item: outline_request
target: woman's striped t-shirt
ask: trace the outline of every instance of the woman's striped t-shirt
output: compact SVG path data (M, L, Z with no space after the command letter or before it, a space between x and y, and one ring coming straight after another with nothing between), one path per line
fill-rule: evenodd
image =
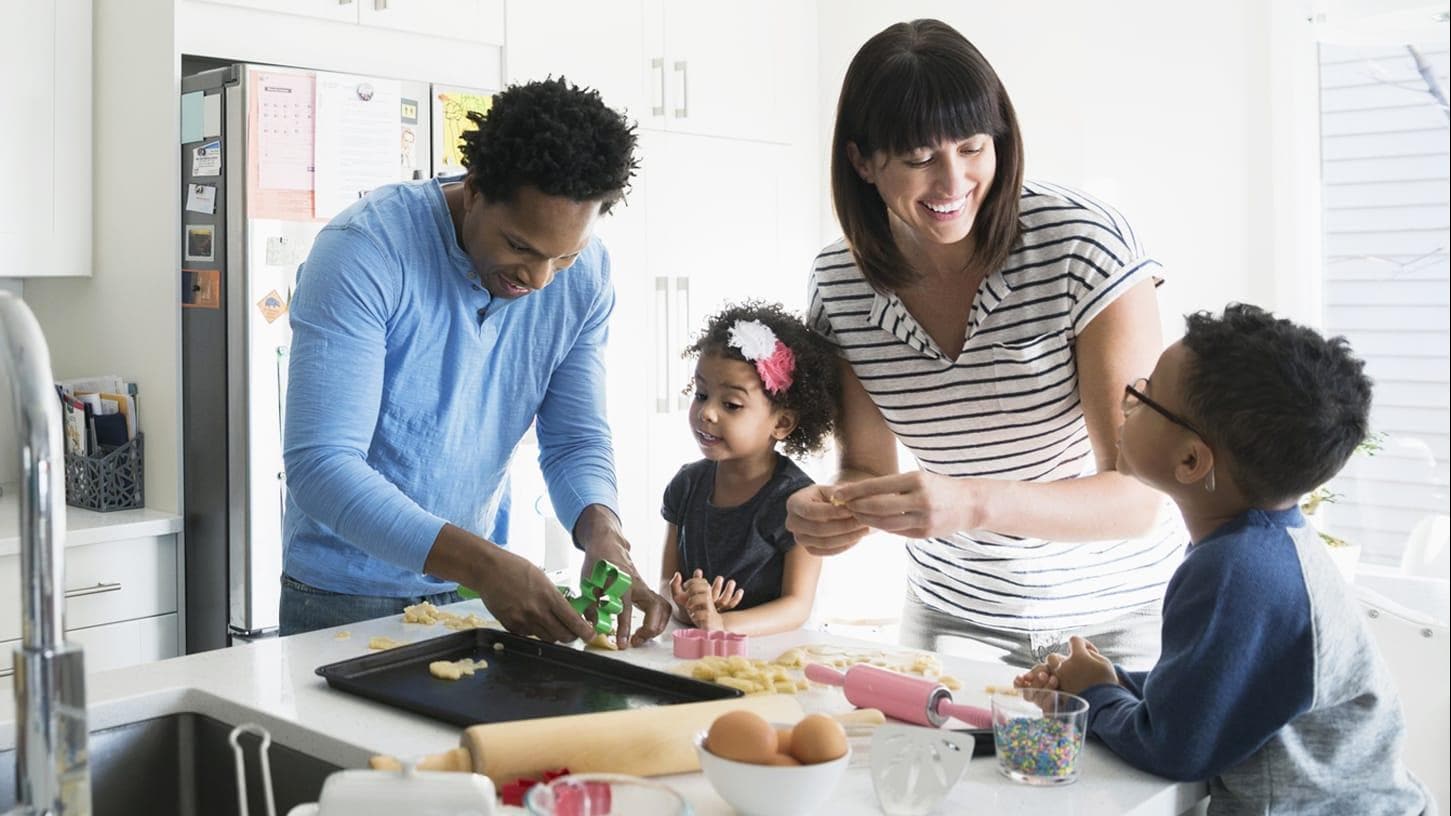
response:
M1081 407L1074 353L1076 335L1122 293L1160 273L1160 265L1142 251L1129 225L1116 211L1080 193L1042 182L1025 184L1020 208L1021 239L1002 269L985 278L972 305L964 349L955 362L941 352L895 295L878 293L865 281L843 239L823 250L815 260L809 288L809 317L813 326L837 346L901 443L914 454L922 470L942 475L1042 482L1087 476L1097 470ZM909 583L926 605L979 626L1044 634L1104 623L1162 599L1165 584L1179 562L1187 537L1173 505L1166 500L1154 529L1144 538L1085 542L1046 541L977 530L907 543Z

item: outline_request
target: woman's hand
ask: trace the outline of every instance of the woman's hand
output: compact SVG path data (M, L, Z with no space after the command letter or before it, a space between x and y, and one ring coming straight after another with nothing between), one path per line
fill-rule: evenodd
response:
M786 526L797 542L813 555L822 556L838 554L852 548L869 532L869 528L858 519L846 507L832 502L832 492L842 489L831 485L812 485L797 491L788 498Z
M956 478L918 471L851 482L836 488L833 495L837 502L845 502L845 507L856 520L873 528L910 538L922 539L947 536L960 531L983 528L983 494L991 480Z

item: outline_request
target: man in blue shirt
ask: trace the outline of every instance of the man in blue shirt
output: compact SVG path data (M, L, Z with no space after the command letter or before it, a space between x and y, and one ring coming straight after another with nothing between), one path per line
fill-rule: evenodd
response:
M474 588L506 629L556 642L590 637L593 630L537 567L485 537L495 528L513 451L532 423L536 427L542 468L557 515L584 551L586 569L607 558L635 575L617 630L618 646L638 645L664 631L670 607L636 572L620 527L610 435L605 415L603 351L614 300L608 253L592 233L597 220L621 198L636 167L634 127L591 92L557 79L514 86L497 96L462 142L467 173L461 183L420 182L381 187L337 216L320 234L302 270L290 310L293 330L284 447L288 484L281 619L282 635L399 613L408 603L456 601L458 584ZM644 622L631 636L631 607L642 610Z

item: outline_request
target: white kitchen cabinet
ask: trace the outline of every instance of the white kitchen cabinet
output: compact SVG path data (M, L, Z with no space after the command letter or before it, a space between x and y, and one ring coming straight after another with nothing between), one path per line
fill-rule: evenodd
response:
M558 74L601 91L604 100L639 122L639 173L626 203L600 222L599 234L611 252L617 298L607 356L609 415L615 442L617 476L625 530L635 547L634 560L653 585L659 566L662 490L681 465L700 457L685 420L693 362L681 359L681 352L723 302L755 298L779 301L798 311L803 305L806 271L817 245L822 158L816 125L816 3L803 0L717 5L684 0L595 3L566 0L545 5L509 0L505 76L511 84ZM515 485L540 485L532 459L515 461ZM515 513L539 498L515 491Z
M190 0L196 2L243 7L257 11L298 16L485 43L502 44L504 34L504 0Z
M646 44L652 95L651 115L642 125L681 133L778 142L791 141L785 114L791 104L810 104L810 100L794 94L791 47L799 48L807 36L814 38L814 29L802 12L809 5L798 0L740 0L727 4L694 0L648 0L646 7Z
M169 534L105 541L65 549L64 623L68 639L85 645L87 671L94 671L179 655L177 632L177 568L176 535ZM18 647L21 634L20 592L6 593L0 612L0 676L8 675L14 649ZM0 556L0 587L21 587L19 555Z
M502 42L504 27L504 0L356 0L358 11L357 21L362 24L443 37L450 37L494 43Z
M647 77L643 67L649 64L645 43L644 0L559 0L543 3L532 0L509 0L506 7L506 79L509 84L560 76L575 84L599 90L605 103L642 123L651 115L647 105Z
M276 12L356 24L359 16L358 7L363 0L203 0L207 2L244 7L262 11Z
M510 0L507 6L507 78L512 83L562 74L572 81L598 89L611 106L625 109L644 129L791 144L798 137L790 123L798 111L815 109L815 3L803 1L742 0L728 5L699 0L622 0L606 3L570 0L542 4L523 0Z
M91 274L92 219L91 208L91 76L91 0L0 0L0 69L6 79L0 83L0 189L0 277L87 276Z

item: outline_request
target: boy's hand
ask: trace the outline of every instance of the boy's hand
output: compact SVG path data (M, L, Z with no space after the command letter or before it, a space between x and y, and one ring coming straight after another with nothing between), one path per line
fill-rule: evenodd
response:
M1049 670L1056 679L1061 690L1076 694L1093 686L1105 684L1119 685L1117 673L1111 661L1101 655L1094 645L1080 636L1072 636L1070 640L1070 653L1066 658L1058 654L1050 654L1046 660Z
M1045 662L1036 665L1024 673L1014 678L1013 683L1014 687L1020 689L1044 689L1057 690L1059 683L1057 677L1052 674Z

